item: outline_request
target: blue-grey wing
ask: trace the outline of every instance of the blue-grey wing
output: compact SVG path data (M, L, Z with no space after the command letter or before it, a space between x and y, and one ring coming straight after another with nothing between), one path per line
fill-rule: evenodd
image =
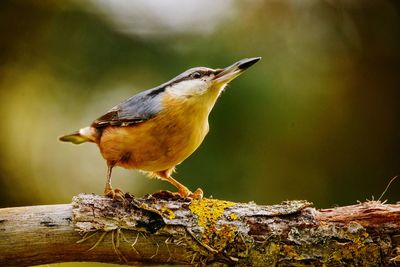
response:
M122 102L110 110L105 114L94 121L92 124L93 127L99 128L107 126L126 126L136 124L147 120L152 118L161 111L161 96L165 89L164 85L140 93Z
M166 88L178 82L189 78L193 70L199 70L208 71L211 69L199 67L201 68L190 69L177 76L171 80L157 87L142 92L124 101L110 110L92 123L93 127L99 128L110 125L121 126L126 126L139 123L147 120L155 116L159 112L161 111L161 98Z

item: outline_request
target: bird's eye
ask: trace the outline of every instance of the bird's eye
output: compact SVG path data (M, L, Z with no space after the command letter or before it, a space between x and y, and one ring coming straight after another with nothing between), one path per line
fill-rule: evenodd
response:
M199 72L195 72L191 74L191 77L195 79L197 79L201 77L201 74Z

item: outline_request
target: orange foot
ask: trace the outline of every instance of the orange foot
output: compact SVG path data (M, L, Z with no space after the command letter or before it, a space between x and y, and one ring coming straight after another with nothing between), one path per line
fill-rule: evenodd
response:
M203 191L199 188L193 193L188 189L186 190L182 190L179 192L173 192L164 190L153 193L151 196L158 199L173 200L186 199L191 200L195 199L200 201L203 197Z
M114 189L110 188L106 188L104 192L104 195L108 197L113 198L113 199L121 202L125 199L123 191L118 188Z
M199 188L196 189L195 192L192 192L186 188L187 189L179 190L180 191L176 193L174 193L179 195L183 198L189 198L193 199L200 200L203 198L203 190Z

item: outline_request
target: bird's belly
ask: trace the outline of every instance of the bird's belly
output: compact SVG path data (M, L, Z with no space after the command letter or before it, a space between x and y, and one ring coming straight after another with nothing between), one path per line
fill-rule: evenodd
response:
M155 118L140 124L123 127L116 127L110 126L104 130L99 145L102 154L105 159L119 166L153 172L166 170L172 168L184 160L196 150L203 140L208 130L208 123L198 123L195 125L188 123L180 124L159 118Z

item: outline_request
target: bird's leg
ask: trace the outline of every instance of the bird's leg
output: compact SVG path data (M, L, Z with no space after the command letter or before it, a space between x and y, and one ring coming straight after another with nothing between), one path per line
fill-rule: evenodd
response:
M187 187L180 183L176 180L170 176L166 177L167 178L165 179L177 188L179 193L182 197L186 197L190 195L192 193Z
M185 198L187 197L195 199L199 199L199 200L203 198L203 193L202 189L198 188L195 192L191 192L188 188L173 178L172 178L168 172L160 172L156 174L161 178L167 181L177 188L178 189L178 193L181 197Z
M111 179L112 169L114 166L113 164L107 163L108 167L106 183L104 191L104 195L112 198L119 201L123 201L124 199L124 193L119 189L118 188L114 189L112 188L111 183Z

